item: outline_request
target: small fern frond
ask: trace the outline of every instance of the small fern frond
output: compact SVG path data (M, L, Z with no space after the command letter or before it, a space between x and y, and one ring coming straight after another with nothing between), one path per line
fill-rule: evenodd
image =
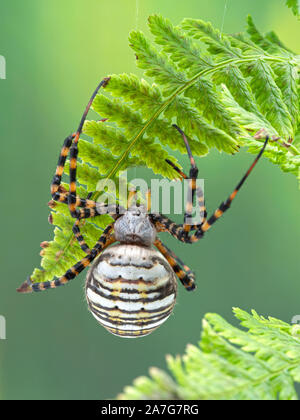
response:
M293 14L299 18L300 14L300 4L299 0L286 0L286 3L288 7L292 9Z
M291 123L292 118L284 102L282 93L275 81L275 75L271 66L266 61L259 59L257 59L247 66L247 72L250 78L250 86L255 95L257 103L266 118L278 132L279 136L283 136L283 138L288 138L293 136L293 131ZM265 89L262 89L263 85Z
M275 42L266 36L262 35L259 31L255 25L253 20L251 16L249 15L247 19L247 33L249 34L250 38L253 43L253 45L257 45L261 47L260 48L266 52L273 53L280 53L285 55L289 55L289 53L286 49L281 47L279 41Z
M181 357L167 356L167 363L172 376L158 369L151 369L149 378L145 377L139 378L134 381L133 385L125 388L119 399L141 399L148 400L155 399L212 400L297 400L294 382L300 382L300 331L298 325L291 325L271 317L267 319L261 317L254 311L250 314L235 307L234 312L241 324L247 331L234 327L217 314L208 314L204 317L202 336L198 346L188 345L185 355Z

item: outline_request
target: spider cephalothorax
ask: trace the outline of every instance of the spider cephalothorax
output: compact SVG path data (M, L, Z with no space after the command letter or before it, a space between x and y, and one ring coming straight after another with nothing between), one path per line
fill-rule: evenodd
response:
M138 206L137 205L133 205L126 211L124 215L117 219L114 226L115 236L116 240L122 243L130 243L148 246L151 246L154 242L156 238L156 230L154 226L150 220L146 207L142 205Z
M177 224L162 214L151 214L150 191L147 195L147 207L132 204L135 193L130 192L126 211L120 205L112 206L79 197L76 192L76 174L79 138L88 111L100 87L109 83L109 78L105 78L100 83L89 101L78 128L77 132L66 138L61 151L56 172L51 185L52 200L67 204L71 215L75 220L73 231L75 237L86 256L67 271L61 278L51 281L33 283L29 277L17 291L24 293L58 287L67 283L74 278L92 263L86 281L86 296L90 310L100 324L114 334L123 337L136 337L148 334L158 327L170 316L175 303L177 290L176 275L187 290L195 290L195 275L172 251L165 246L157 236L158 232L167 232L180 241L190 244L198 241L229 208L236 195L261 156L266 146L268 138L251 166L228 198L217 209L210 218L207 218L203 192L196 182L198 171L187 139L183 131L175 125L176 129L180 132L185 143L191 166L189 177L171 162L167 161L182 178L189 180L189 200L186 204L183 224ZM115 221L105 228L102 235L92 249L89 248L80 231L80 220L109 213ZM70 187L68 192L61 187L61 180L67 156L70 152ZM202 218L201 223L190 225L193 201L196 195ZM110 246L116 242L120 244Z

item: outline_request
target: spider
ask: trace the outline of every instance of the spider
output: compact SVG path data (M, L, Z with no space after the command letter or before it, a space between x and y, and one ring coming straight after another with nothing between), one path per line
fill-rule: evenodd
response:
M140 337L149 334L165 322L172 312L176 300L177 288L176 275L187 291L195 290L195 275L156 235L161 232L167 232L180 241L189 244L197 242L229 208L237 193L262 155L268 141L267 137L262 148L251 166L227 200L223 202L210 218L207 217L203 192L196 184L198 170L186 136L178 126L174 125L181 135L185 144L191 167L189 177L170 161L166 160L182 178L188 180L189 198L186 205L183 224L176 224L166 216L156 213L150 213L151 205L151 191L147 192L147 205L137 205L135 201L135 191L130 191L126 210L119 205L113 206L79 197L76 192L76 171L79 139L86 116L99 89L106 86L110 79L105 77L94 92L84 112L77 131L66 138L60 153L58 164L51 186L51 193L53 200L67 204L74 221L73 232L81 248L87 254L60 278L52 281L33 283L30 277L17 290L22 293L42 291L64 285L74 278L93 262L86 278L85 291L89 309L98 322L114 335L125 337ZM100 238L92 249L88 247L80 231L80 221L102 214L110 214L114 221L105 228ZM195 195L203 217L201 223L192 225L187 222L191 214ZM70 177L69 192L62 188L61 181L66 159L70 152Z

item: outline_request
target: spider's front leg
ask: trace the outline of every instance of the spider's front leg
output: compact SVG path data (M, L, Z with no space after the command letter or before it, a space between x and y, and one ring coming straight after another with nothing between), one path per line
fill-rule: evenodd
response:
M167 159L167 163L172 166L174 170L178 172L181 177L185 180L188 180L188 193L186 205L185 210L184 218L183 231L187 233L198 228L198 226L204 222L207 218L207 214L203 190L198 185L197 187L198 170L188 142L187 138L185 134L178 126L174 124L173 127L177 129L182 136L186 147L191 165L189 177L183 172L172 162ZM196 195L200 212L201 223L195 224L190 223L192 216L193 207L194 199L195 195Z
M76 195L76 172L78 152L78 143L82 130L86 118L94 99L100 88L106 85L110 78L104 78L99 84L93 93L86 107L77 130L76 133L72 134L65 139L63 146L61 150L55 175L51 185L51 192L53 200L68 204L70 212L72 217L77 218L72 230L82 250L88 254L92 253L90 248L89 248L81 234L79 225L81 219L92 217L103 214L108 211L103 212L96 201L89 200L90 196L85 200ZM70 184L69 191L66 191L61 185L61 181L67 157L70 151ZM49 203L49 207L55 207L54 201ZM76 208L81 207L80 211Z
M188 181L188 195L185 209L183 229L186 233L190 232L194 227L194 225L190 223L192 218L193 205L194 201L195 194L196 194L200 210L201 220L206 219L207 214L205 204L204 198L204 194L201 188L197 187L198 169L196 165L195 160L192 154L191 149L186 136L184 132L175 124L172 126L181 134L185 144L191 165ZM174 170L179 170L173 164ZM186 175L182 173L185 179L187 179Z
M76 209L76 220L72 228L74 235L80 246L82 250L88 254L90 254L91 250L88 246L83 237L80 230L80 221L84 219L95 217L99 215L103 215L106 214L110 215L113 219L117 220L121 214L124 214L125 210L122 206L118 205L109 205L102 203L95 203L95 208L84 208Z
M165 216L158 214L152 214L151 217L154 224L158 232L161 231L167 231L177 239L186 243L194 243L203 237L203 236L211 227L230 207L232 202L250 174L265 150L269 138L267 136L263 146L251 166L226 201L222 202L211 217L207 221L206 216L202 224L196 225L190 225L190 229L186 225L186 215L185 218L185 222L182 226L177 224ZM187 148L192 167L191 172L195 166L193 157L186 137L182 131L176 126L182 135ZM186 209L186 214L189 215L191 214L192 203L188 201ZM194 183L194 178L191 176L191 189L195 188ZM193 235L189 235L189 233L192 228L196 231ZM204 198L203 200L203 206L204 204Z
M93 93L87 105L82 117L78 128L76 132L67 137L64 142L63 146L61 150L55 174L52 181L51 188L51 193L53 200L61 202L68 203L69 192L63 190L61 186L61 181L64 168L68 154L72 144L77 144L82 131L82 128L89 110L96 95L101 87L105 87L108 82L109 82L110 78L108 77L102 80L97 87ZM76 205L81 207L85 205L79 197L75 197Z

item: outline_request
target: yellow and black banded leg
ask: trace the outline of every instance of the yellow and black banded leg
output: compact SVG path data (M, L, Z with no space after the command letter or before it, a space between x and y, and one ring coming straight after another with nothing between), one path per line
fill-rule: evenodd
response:
M51 186L51 193L53 200L58 201L63 201L64 197L65 197L66 193L61 191L60 187L65 164L69 151L76 134L74 133L73 133L65 139L63 146L61 150L55 174L52 181Z
M86 267L90 265L93 260L99 255L102 250L116 241L115 237L111 234L114 224L110 224L103 232L100 238L92 249L88 255L78 262L65 273L61 278L51 281L32 283L30 276L20 287L17 291L23 293L37 292L55 288L64 285L74 278L83 271Z
M72 228L74 235L80 246L82 250L88 254L92 251L88 246L83 237L80 230L80 222L82 219L91 218L100 215L108 214L109 215L116 220L122 214L125 212L124 208L118 205L113 205L101 204L97 203L97 208L81 208L78 210L76 210L78 217L75 222Z
M188 235L185 231L183 227L183 224L177 224L171 220L171 219L164 215L157 213L153 213L151 214L150 215L150 219L154 225L158 233L159 232L167 232L171 234L171 235L182 242L187 243L191 243ZM199 230L199 226L197 229Z
M177 239L183 242L188 243L193 243L197 241L203 237L203 236L211 227L230 207L232 202L240 189L252 171L255 166L262 155L268 142L269 137L267 137L262 148L252 164L246 173L243 177L227 200L221 203L221 204L211 217L202 224L198 226L194 234L190 236L186 234L185 230L183 225L179 225L175 223L171 220L165 216L158 214L152 214L151 218L158 232L161 231L168 232Z
M238 192L256 165L258 161L262 155L265 149L269 139L269 137L267 136L263 146L257 156L248 170L242 178L232 193L227 200L221 203L220 205L211 217L201 225L199 229L189 238L192 243L198 241L198 236L202 237L205 232L209 230L214 223L230 208L232 202L236 196Z
M89 199L89 198L84 199L76 196L76 210L73 216L75 218L79 218L81 219L94 217L99 215L110 214L113 218L117 218L120 214L124 214L125 210L123 207L118 204L114 205L109 205L105 203L99 203ZM61 193L59 201L65 204L68 204L69 193L61 189ZM56 201L51 199L48 203L48 206L54 210L56 206ZM77 209L78 207L81 209Z
M53 200L65 203L67 204L71 201L77 207L84 207L84 200L77 196L76 195L70 199L70 192L64 191L61 190L61 180L64 168L68 154L73 143L77 144L87 115L92 103L100 88L106 86L110 79L110 76L102 80L97 87L90 99L81 119L77 132L72 134L65 139L59 158L58 163L54 177L51 186L51 192ZM107 121L104 119L100 121Z
M149 188L146 193L146 208L148 213L152 212L151 211L151 191Z
M99 84L96 89L93 93L86 107L77 130L74 137L72 145L70 149L70 168L69 170L70 182L68 200L68 204L70 212L72 216L77 218L76 207L76 173L78 153L78 142L82 131L83 125L94 99L98 92L100 88L106 86L110 79L111 78L104 78Z
M199 209L200 211L201 223L191 225L190 230L194 230L198 229L199 225L205 222L207 217L207 212L206 208L204 195L203 191L200 187L196 187L196 195L198 202ZM174 170L178 172L180 175L182 179L189 179L187 175L183 172L172 162L167 159L166 158L166 162L172 166Z
M77 165L78 147L78 143L73 143L73 144L70 151L70 170L69 168L70 182L69 187L70 189L68 197L68 205L71 215L71 216L76 218L78 217L76 205L76 173Z
M187 266L177 257L173 251L172 251L157 238L154 244L157 248L164 256L167 260L171 266L181 282L186 289L186 290L191 291L196 288L195 280L195 276L188 266Z
M136 205L137 201L137 191L134 189L130 189L128 194L127 203L127 209L128 209L134 205Z
M76 219L76 221L72 228L73 233L80 246L82 250L88 254L90 254L91 250L85 241L81 233L79 225L80 223L80 219Z
M187 151L191 165L191 170L190 168L188 183L189 183L188 188L188 195L185 209L184 220L183 228L186 233L190 232L192 226L190 222L192 216L192 212L195 192L196 190L196 183L198 175L198 170L187 139L185 133L175 124L172 126L177 129L177 130L181 135L184 141Z
M174 164L170 161L166 160L179 174L183 179L188 180L188 195L185 209L183 229L188 234L192 230L198 229L198 226L206 220L207 214L205 205L204 196L203 190L199 187L197 187L198 169L196 165L195 160L192 154L191 149L186 136L184 132L174 123L173 126L181 135L185 144L189 158L191 166L189 177L183 172ZM195 194L197 198L200 211L201 223L196 225L191 223L192 213Z
M118 204L112 204L100 203L92 202L95 203L95 207L87 207L76 209L75 217L78 219L85 219L95 217L101 215L105 215L105 214L109 215L116 220L121 215L125 213L125 209L121 206Z
M206 208L204 195L203 190L199 187L197 187L196 190L196 195L200 212L200 223L195 224L191 225L191 232L192 230L196 230L200 227L198 226L202 224L206 221L207 217L207 212Z
M61 150L56 170L51 186L51 194L54 200L57 201L64 202L68 201L69 193L60 191L61 180L64 168L69 151L73 143L77 143L80 135L82 131L82 128L89 110L96 95L101 87L105 87L105 85L109 82L110 78L104 78L99 84L93 94L84 112L79 125L77 132L72 134L65 139L63 146ZM77 205L80 205L80 198L76 196Z

